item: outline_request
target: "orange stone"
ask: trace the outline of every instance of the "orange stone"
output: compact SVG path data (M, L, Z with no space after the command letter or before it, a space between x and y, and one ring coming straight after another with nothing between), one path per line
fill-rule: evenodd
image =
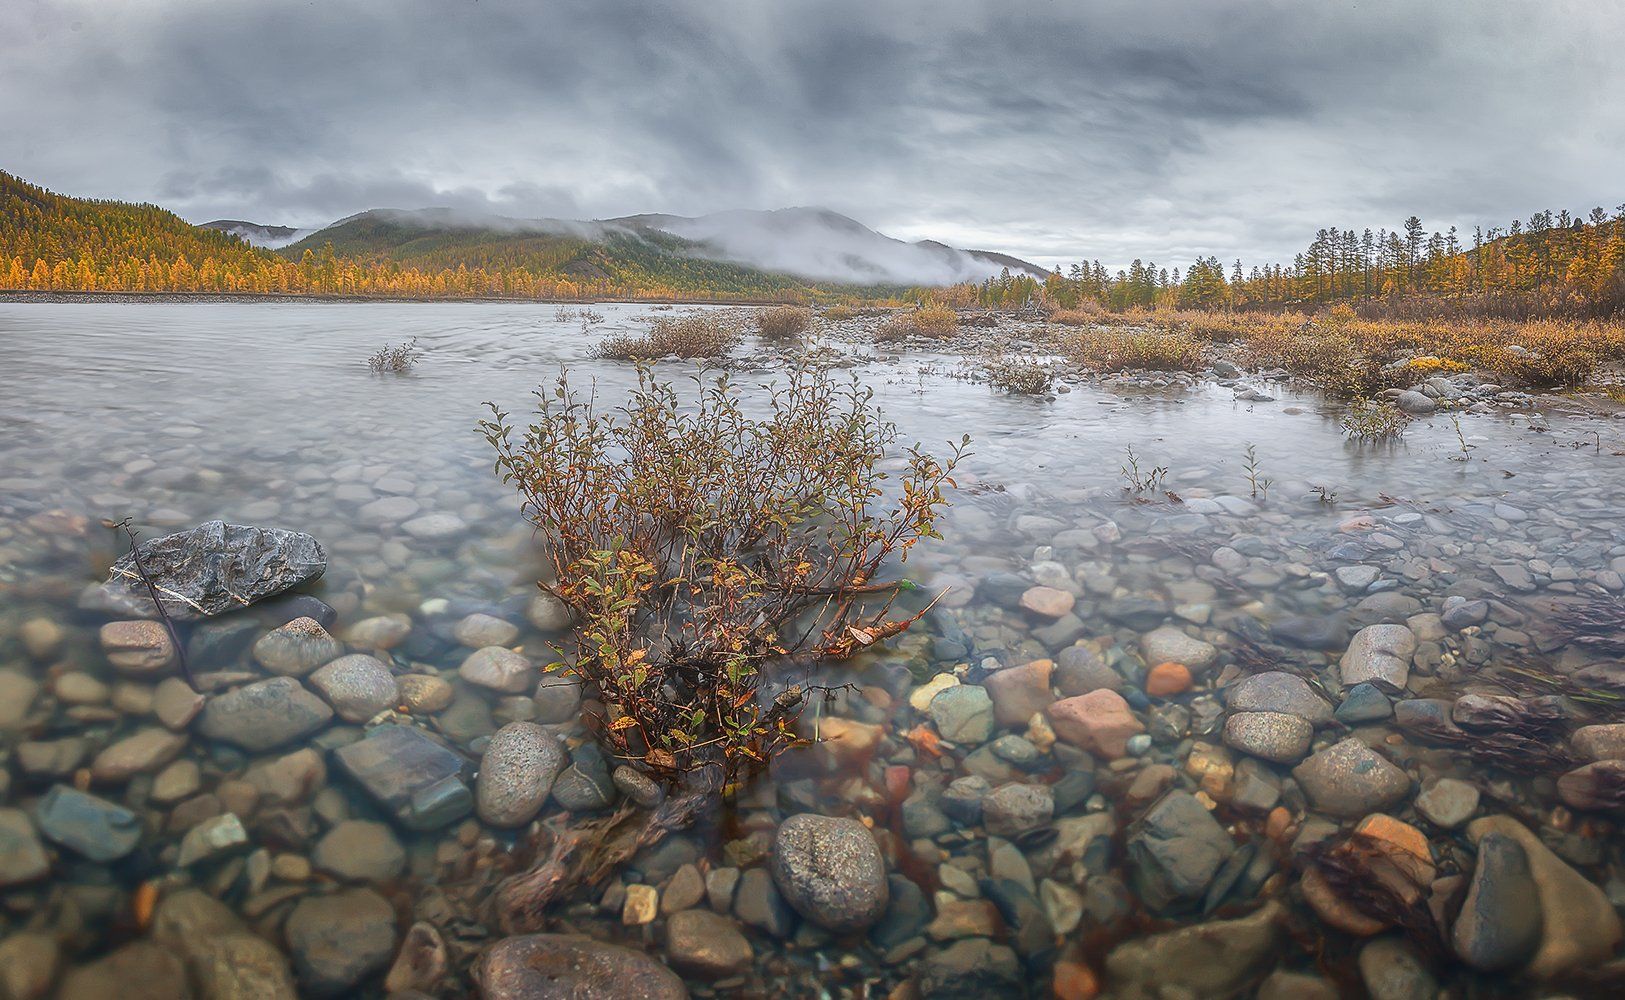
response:
M1165 662L1152 667L1146 676L1145 691L1149 697L1165 698L1180 694L1190 689L1193 682L1191 673L1185 665L1174 662Z
M1056 963L1054 967L1053 992L1056 1000L1092 1000L1099 994L1100 988L1098 979L1088 965L1079 961L1063 960Z
M1417 828L1385 814L1370 814L1357 825L1355 833L1365 838L1406 877L1419 886L1428 886L1437 877L1428 838Z
M1278 843L1284 843L1291 832L1293 825L1292 813L1284 807L1276 806L1268 815L1265 826L1265 835L1272 841Z

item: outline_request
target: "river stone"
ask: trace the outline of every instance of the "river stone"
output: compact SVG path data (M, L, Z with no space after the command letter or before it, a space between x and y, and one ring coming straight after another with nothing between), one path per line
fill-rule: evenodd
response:
M1394 624L1375 624L1363 628L1355 635L1341 658L1339 667L1342 684L1346 689L1362 683L1371 683L1391 693L1398 693L1405 689L1412 658L1417 648L1416 636L1407 626Z
M1309 749L1314 731L1312 724L1298 716L1277 712L1242 712L1229 716L1222 731L1225 744L1244 753L1277 763L1294 763L1302 759Z
M1480 790L1466 782L1450 778L1440 778L1416 796L1414 804L1418 812L1429 821L1444 829L1453 829L1468 821L1477 809L1480 799Z
M995 671L985 677L982 683L992 700L995 721L1003 727L1025 727L1034 715L1045 710L1054 700L1050 685L1053 663L1047 658Z
M556 737L540 726L530 722L517 721L505 725L491 737L481 761L475 791L477 813L483 822L500 827L522 826L536 816L546 802L558 775L570 760Z
M312 536L298 531L231 524L216 519L189 530L144 541L112 565L109 580L100 587L105 605L139 615L152 613L152 599L136 567L136 555L159 593L164 612L177 621L193 621L238 609L313 581L325 572L327 561L322 545Z
M398 685L390 670L382 661L365 654L350 654L330 662L310 675L309 680L323 695L345 721L363 723L396 704L398 697Z
M187 831L180 844L176 864L180 868L185 868L197 863L214 860L233 852L250 844L249 836L238 816L228 812L197 824Z
M1350 688L1334 714L1336 720L1350 726L1387 719L1393 715L1392 704L1386 695L1373 684L1365 683Z
M1403 799L1412 786L1407 774L1353 736L1334 745L1315 754L1293 769L1293 775L1317 810L1342 818L1354 818L1381 811Z
M1591 761L1612 760L1625 760L1625 723L1585 725L1576 730L1572 737L1572 746L1584 758Z
M333 718L333 710L321 699L307 690L293 677L278 677L245 686L208 699L197 723L198 732L208 738L228 743L252 752L264 752L306 737L323 728Z
M502 939L488 949L476 962L472 974L479 986L483 1000L545 1000L552 997L573 1000L623 1000L634 996L642 1000L687 1000L689 993L676 973L642 952L580 936L555 934L536 934Z
M1560 777L1557 782L1558 794L1563 803L1573 809L1584 811L1613 809L1625 804L1625 760L1603 760L1587 764L1572 770Z
M1048 708L1048 716L1055 733L1061 740L1108 759L1116 759L1125 756L1128 738L1144 731L1144 726L1133 713L1125 699L1114 691L1102 688L1086 694L1057 701Z
M50 863L29 816L20 809L0 808L0 889L33 881L46 875L50 869Z
M1214 921L1129 940L1113 949L1105 959L1105 979L1111 996L1124 998L1181 997L1223 1000L1244 995L1258 975L1275 959L1283 938L1281 928L1285 914L1279 903L1271 901L1249 916L1239 919Z
M177 659L176 649L167 629L161 622L144 620L110 622L102 626L99 632L99 641L110 664L123 673L134 675L148 675L162 672L174 665Z
M317 842L311 856L312 867L342 881L355 882L382 882L398 876L406 868L406 850L386 824L365 820L346 820L337 824Z
M1052 679L1062 697L1075 697L1102 688L1119 691L1127 684L1124 677L1110 666L1094 647L1075 645L1067 647L1057 654Z
M1147 665L1154 665L1166 662L1180 663L1195 673L1200 673L1212 665L1217 660L1218 650L1212 644L1189 635L1175 626L1163 626L1145 634L1140 641L1142 657Z
M139 731L109 746L96 756L91 765L92 778L99 783L118 783L128 781L136 775L155 771L176 758L188 743L187 737L160 727L151 727Z
M267 633L254 643L252 654L255 661L274 674L289 676L302 676L341 656L344 651L344 646L313 618L299 617Z
M1347 623L1335 616L1322 614L1318 615L1299 615L1286 617L1272 625L1271 634L1277 641L1297 648L1330 652L1342 649L1348 639Z
M0 670L0 732L8 732L18 728L27 718L39 693L40 685L35 679L17 670Z
M1228 689L1227 704L1233 712L1274 712L1295 716L1317 726L1329 724L1333 718L1333 707L1300 676L1282 671L1270 671L1247 676Z
M1009 783L996 788L981 801L982 818L989 835L999 837L1013 837L1048 824L1054 813L1053 794L1049 786L1039 784Z
M1543 980L1608 960L1625 934L1619 916L1602 889L1573 869L1543 844L1537 835L1508 816L1481 817L1467 825L1467 837L1477 844L1493 833L1504 835L1516 841L1525 853L1537 893L1542 920L1542 941L1525 968L1527 973Z
M368 888L353 888L322 896L305 896L287 918L285 933L296 973L307 994L317 996L333 996L350 993L359 984L388 967L395 951L395 911L388 901Z
M386 975L383 986L387 995L410 994L423 994L434 995L450 968L450 957L444 940L434 924L419 920L411 926Z
M35 805L35 820L46 838L95 862L104 863L123 857L135 849L144 831L140 817L129 809L65 785L55 785Z
M149 940L138 940L123 946L92 962L66 970L56 1000L105 1000L115 997L119 1000L173 1000L192 996L184 961L169 949Z
M473 796L461 778L465 762L460 755L421 730L411 726L387 725L376 728L364 739L333 751L334 762L401 824L413 830L434 830L460 819L473 808Z
M1219 869L1236 849L1233 840L1194 796L1182 790L1174 790L1165 794L1132 829L1128 841L1128 853L1134 868L1134 880L1140 896L1153 911L1164 912L1200 900Z
M924 1000L980 1000L993 997L1019 997L1025 995L1027 978L1014 950L981 937L972 937L956 941L945 949L931 954L921 963L918 979L920 997Z
M1423 393L1415 390L1403 390L1393 398L1393 405L1404 413L1415 415L1423 415L1433 413L1438 407L1437 401Z
M488 646L475 651L464 660L459 669L459 675L470 683L507 694L527 693L536 682L537 671L532 662L522 655L500 646Z
M1438 985L1423 959L1410 944L1401 937L1390 937L1375 938L1361 949L1357 962L1363 983L1372 1000L1434 1000L1438 995Z
M1456 953L1467 965L1484 972L1506 971L1519 967L1533 954L1541 939L1541 911L1534 903L1539 897L1526 854L1517 841L1504 834L1488 833L1479 840L1477 858L1468 894L1453 928L1451 940Z
M672 915L666 924L667 956L671 965L684 973L705 980L715 980L738 974L748 967L753 959L753 950L734 922L707 910L685 909Z
M975 746L987 741L993 732L995 722L993 704L986 690L979 685L956 685L943 689L930 702L929 711L933 721L942 737L953 742Z
M516 641L520 633L519 628L510 622L486 613L474 613L463 618L454 626L453 635L460 645L473 649L478 649L491 646L509 646Z
M780 824L773 843L771 866L772 877L787 902L803 917L830 930L845 931L863 930L879 919L885 910L889 895L885 864L872 833L857 820L804 813L790 817Z

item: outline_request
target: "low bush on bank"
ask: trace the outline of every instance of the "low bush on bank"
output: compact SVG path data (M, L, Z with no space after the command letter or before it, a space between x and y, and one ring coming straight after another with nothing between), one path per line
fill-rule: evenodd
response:
M755 321L759 335L765 339L773 341L789 341L799 336L810 328L812 321L812 313L808 308L785 305L762 310L756 314Z
M1061 350L1073 362L1091 371L1105 373L1139 370L1198 372L1206 366L1204 344L1186 334L1170 330L1119 328L1078 330L1061 338Z
M771 664L785 657L842 659L905 630L922 615L892 612L901 582L886 582L882 572L924 538L937 538L936 524L968 437L942 459L916 448L897 449L897 430L874 408L872 391L855 381L837 381L825 368L797 368L767 396L765 415L724 376L680 392L640 364L637 386L623 402L602 408L565 375L538 396L528 428L495 407L479 427L496 452L498 471L521 495L523 514L544 534L554 582L539 585L572 609L576 660L569 669L584 678L606 710L597 729L613 753L666 780L711 767L732 774L764 765L779 751L802 742L794 728L804 705L824 689L784 682L773 696L762 690Z
M625 333L611 335L598 343L589 354L596 359L629 361L673 357L689 359L719 358L727 355L743 338L743 326L737 315L715 311L707 311L656 319L647 332L641 334Z
M877 342L897 342L915 338L940 340L952 338L958 331L959 325L957 314L954 309L943 306L928 305L914 310L896 313L876 331Z

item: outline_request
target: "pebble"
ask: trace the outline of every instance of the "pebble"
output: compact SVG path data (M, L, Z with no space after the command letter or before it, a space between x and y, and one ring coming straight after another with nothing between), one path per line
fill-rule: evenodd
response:
M1417 795L1414 803L1417 810L1428 821L1444 829L1454 829L1465 823L1477 810L1480 799L1479 789L1466 782L1450 778L1439 778Z
M942 737L953 742L973 746L980 745L991 737L995 724L993 703L985 688L975 685L954 685L946 688L937 694L930 703L929 714Z
M1227 719L1223 732L1224 742L1233 748L1256 757L1278 763L1294 763L1302 759L1309 750L1314 730L1311 723L1297 716L1278 712L1238 712Z
M772 879L790 906L807 919L827 929L844 932L867 928L883 915L889 896L885 863L870 831L855 820L804 813L789 817L781 823L774 837L771 862Z
M1539 908L1529 904L1539 896L1525 852L1515 839L1500 833L1487 833L1478 840L1478 853L1467 897L1452 928L1451 941L1457 955L1470 966L1483 972L1499 972L1521 967L1540 945L1542 920Z
M304 676L322 665L340 657L344 651L343 645L314 619L309 617L299 617L267 633L254 643L252 656L258 664L274 674L290 676Z
M675 914L666 922L667 956L671 966L684 973L709 982L735 975L745 970L753 961L753 949L732 921L709 911L689 909Z
M1068 743L1108 759L1115 759L1126 755L1128 738L1142 732L1144 727L1122 696L1108 689L1098 689L1087 694L1060 700L1050 706L1048 712L1051 724L1058 738Z
M293 678L279 677L248 685L208 699L197 722L198 732L207 738L228 743L252 752L271 750L315 733L330 722L334 713L328 705Z
M502 693L517 694L529 692L536 683L538 673L534 665L524 656L500 646L488 646L475 651L462 662L458 672L465 681Z
M552 792L555 780L568 761L568 757L556 738L542 727L530 722L519 721L507 724L492 736L481 760L475 791L476 810L482 821L503 828L522 826L538 814Z
M164 625L158 621L134 620L111 622L103 625L99 633L101 645L109 662L115 669L128 674L144 676L160 673L172 667L176 661L176 650Z
M396 705L399 695L397 683L388 666L378 659L366 654L351 654L336 659L310 674L309 681L327 700L342 719L359 724Z
M1392 624L1374 624L1361 629L1353 638L1339 663L1340 677L1345 688L1369 682L1389 692L1400 692L1405 689L1413 656L1417 647L1416 637L1407 626Z
M1313 755L1293 769L1293 776L1303 788L1315 809L1337 817L1354 818L1387 808L1404 798L1411 789L1411 780L1404 772L1356 738L1350 737Z
M406 851L387 824L365 820L347 820L337 824L317 841L310 858L314 869L343 881L372 883L386 881L400 875L406 866Z
M1146 663L1155 664L1170 662L1182 664L1195 673L1201 673L1214 664L1218 656L1218 649L1210 643L1190 636L1182 630L1173 626L1162 626L1141 637L1140 644L1142 656Z
M287 918L285 932L295 971L305 993L316 996L336 996L349 994L359 984L388 967L396 949L395 910L388 901L368 888L352 888L321 896L306 896L297 903Z

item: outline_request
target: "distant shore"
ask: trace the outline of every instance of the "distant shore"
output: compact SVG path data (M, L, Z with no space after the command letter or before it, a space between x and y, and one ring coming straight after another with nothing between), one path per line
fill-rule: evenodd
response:
M231 303L311 302L318 303L410 303L433 304L460 303L495 303L549 305L581 305L603 303L622 303L654 305L772 306L779 303L740 299L632 298L624 297L562 298L473 297L433 298L398 296L327 295L284 293L135 292L127 291L48 291L0 289L0 302L61 303L111 302L174 303L200 302Z

